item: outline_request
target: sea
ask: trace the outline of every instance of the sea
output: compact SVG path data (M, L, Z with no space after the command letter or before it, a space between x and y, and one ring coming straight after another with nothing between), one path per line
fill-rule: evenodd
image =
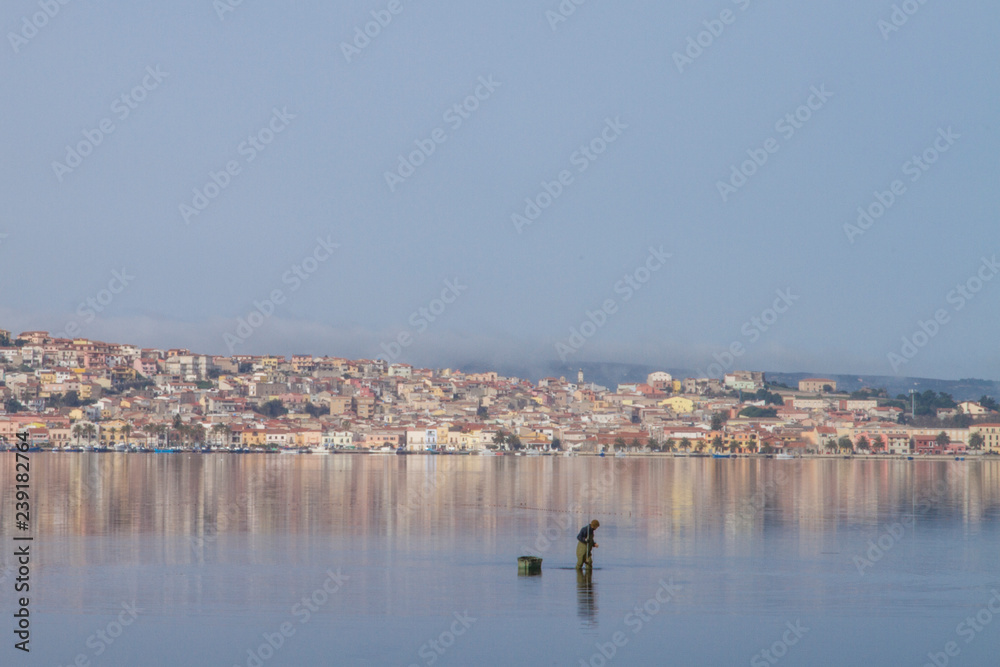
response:
M0 453L0 665L250 667L333 665L554 665L603 667L607 665L997 665L1000 659L1000 461L987 460L796 459L335 454L327 455L35 452L30 455L28 529L16 527L15 454ZM592 569L575 571L576 534L591 519L599 520ZM29 652L16 649L23 597L27 599ZM519 572L520 557L542 558L540 575ZM30 544L26 578L16 554Z

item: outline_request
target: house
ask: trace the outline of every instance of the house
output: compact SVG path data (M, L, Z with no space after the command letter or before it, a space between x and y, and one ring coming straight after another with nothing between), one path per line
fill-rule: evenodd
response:
M835 380L824 378L807 378L799 381L798 386L800 392L816 393L835 392L838 387Z
M659 371L648 374L646 381L646 384L653 388L654 390L665 393L671 393L673 390L673 379L670 373Z
M659 405L668 407L673 412L676 414L690 414L694 408L694 402L692 399L681 396L674 396L659 402Z
M407 451L421 451L427 449L437 449L437 428L413 428L405 430L406 444Z
M981 424L976 424L969 427L969 435L977 433L983 437L983 444L982 448L984 452L996 453L1000 453L1000 423L985 423Z
M723 385L730 389L749 392L753 392L765 386L765 376L763 372L755 371L735 371L730 373L726 373L723 378Z
M937 437L930 435L915 435L913 438L913 451L917 454L943 454L943 448L937 442Z

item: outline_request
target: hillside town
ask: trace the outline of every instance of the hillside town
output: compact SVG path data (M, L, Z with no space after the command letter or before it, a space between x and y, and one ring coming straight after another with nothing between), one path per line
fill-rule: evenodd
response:
M802 380L796 388L767 382L764 372L734 371L721 378L675 378L665 372L652 372L644 382L605 387L588 382L580 371L575 378L543 378L536 383L491 372L467 373L450 369L431 370L388 361L309 356L203 355L184 349L163 350L81 339L55 338L44 331L0 332L0 442L8 445L25 430L33 447L64 450L372 452L422 453L613 454L831 456L997 455L1000 451L1000 417L993 397L959 403L933 391L889 398L884 391L838 392L835 381L821 377Z

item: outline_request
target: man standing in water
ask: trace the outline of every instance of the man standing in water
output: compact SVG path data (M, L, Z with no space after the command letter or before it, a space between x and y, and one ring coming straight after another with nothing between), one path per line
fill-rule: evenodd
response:
M582 528L577 536L577 559L576 570L582 571L585 562L591 571L593 568L591 550L598 547L597 543L594 540L594 532L600 525L599 520L595 519Z

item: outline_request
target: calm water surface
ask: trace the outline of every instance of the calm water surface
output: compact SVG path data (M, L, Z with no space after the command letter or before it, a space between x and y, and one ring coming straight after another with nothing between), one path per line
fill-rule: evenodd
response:
M174 666L364 665L932 665L995 665L1000 626L989 606L1000 613L1000 462L827 461L347 455L327 456L39 453L32 456L33 547L31 655L13 650L13 582L8 570L1 584L0 664ZM13 454L0 456L0 567L13 565ZM592 578L573 572L576 532L593 517L601 520ZM527 553L544 557L542 576L518 576L516 558Z

